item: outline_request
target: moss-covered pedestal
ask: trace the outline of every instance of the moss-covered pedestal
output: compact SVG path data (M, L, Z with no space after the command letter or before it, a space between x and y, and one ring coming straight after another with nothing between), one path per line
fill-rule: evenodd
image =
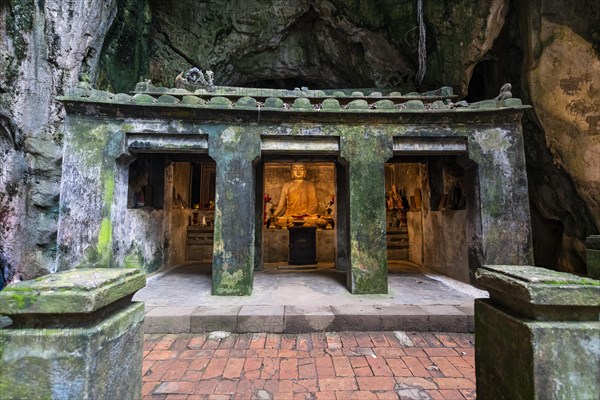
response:
M145 286L145 275L136 269L79 269L44 276L35 280L18 283L8 287L0 293L0 314L11 317L12 325L0 330L0 399L134 399L141 398L141 382L143 337L142 323L144 312L144 303L132 303L131 298L135 292Z
M477 283L489 291L491 299L478 299L475 303L476 368L477 399L595 399L600 391L600 323L598 316L600 309L600 282L591 279L531 266L484 266L476 272Z

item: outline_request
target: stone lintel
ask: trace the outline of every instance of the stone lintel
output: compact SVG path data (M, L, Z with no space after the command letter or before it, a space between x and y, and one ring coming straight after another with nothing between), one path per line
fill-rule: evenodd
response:
M288 135L284 136L279 136L263 135L261 138L261 151L266 153L270 152L285 153L296 153L300 152L311 153L321 153L338 154L340 149L339 138L332 136L292 136Z
M421 155L426 154L463 154L467 152L467 139L462 137L451 138L443 137L394 137L393 142L393 148L394 154L403 154L408 155L413 154L417 154Z
M600 309L600 282L595 280L570 274L532 266L490 265L486 265L476 271L475 278L477 283L489 292L492 301L527 317L538 320L597 320Z
M148 134L127 134L127 147L133 151L156 152L199 152L208 153L208 135L170 134L166 135Z
M77 269L46 275L36 279L17 283L9 286L0 293L0 314L9 315L46 314L89 314L134 293L145 286L146 279L145 274L136 269L123 269L87 268L85 269Z

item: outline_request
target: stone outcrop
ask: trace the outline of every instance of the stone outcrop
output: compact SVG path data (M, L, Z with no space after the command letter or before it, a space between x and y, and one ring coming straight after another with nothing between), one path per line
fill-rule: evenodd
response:
M250 1L239 2L219 1L199 3L191 1L123 0L115 29L109 35L99 74L102 82L110 85L113 91L130 90L132 69L137 69L140 77L148 77L162 86L173 87L173 78L193 65L221 72L215 78L218 84L239 86L277 82L293 86L303 83L320 88L343 87L398 87L405 91L414 90L414 76L417 69L417 21L415 1L394 2L333 0L327 1L290 0ZM485 0L474 6L469 0L452 1L424 1L424 17L428 25L427 73L424 84L430 88L451 85L466 91L471 69L492 45L502 26L509 0Z
M0 113L0 240L1 266L7 279L32 278L55 270L56 241L62 153L62 134L60 130L63 114L62 106L55 99L69 83L76 82L79 74L85 74L96 70L105 35L112 23L116 10L115 0L69 1L49 0L42 2L31 0L11 0L0 4Z
M534 236L537 240L537 252L541 259L544 254L553 254L552 258L537 262L567 271L585 273L586 269L584 257L586 236L600 231L600 67L599 46L600 30L592 21L600 19L600 5L590 1L581 1L568 6L556 1L532 1L519 4L518 12L520 17L524 53L523 66L523 94L527 102L535 107L530 117L538 129L530 129L526 138L530 152L528 159L530 182L530 194L534 207Z

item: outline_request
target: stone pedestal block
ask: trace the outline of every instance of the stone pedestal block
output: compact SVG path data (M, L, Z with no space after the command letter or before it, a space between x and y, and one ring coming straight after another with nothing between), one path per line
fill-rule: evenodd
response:
M79 269L52 274L33 280L11 285L0 293L0 314L9 316L12 321L11 325L0 331L0 399L59 399L66 398L89 399L104 398L141 399L141 379L143 347L143 325L144 303L132 303L131 298L135 292L145 286L145 275L136 269Z
M600 391L600 383L597 378L600 374L600 323L597 316L600 311L600 283L590 279L530 266L484 266L476 272L476 282L490 292L490 299L478 299L475 303L476 369L478 399L580 399L595 398Z

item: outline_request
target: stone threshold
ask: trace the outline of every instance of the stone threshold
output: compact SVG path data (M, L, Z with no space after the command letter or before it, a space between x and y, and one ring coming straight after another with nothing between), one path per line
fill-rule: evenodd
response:
M404 331L427 332L447 332L466 333L474 331L474 311L472 302L462 305L418 305L378 306L369 305L361 306L349 305L335 306L240 305L234 306L219 305L215 306L165 306L147 307L145 315L144 329L145 333L197 333L219 331L242 333L266 332L271 333L300 333L350 331Z

